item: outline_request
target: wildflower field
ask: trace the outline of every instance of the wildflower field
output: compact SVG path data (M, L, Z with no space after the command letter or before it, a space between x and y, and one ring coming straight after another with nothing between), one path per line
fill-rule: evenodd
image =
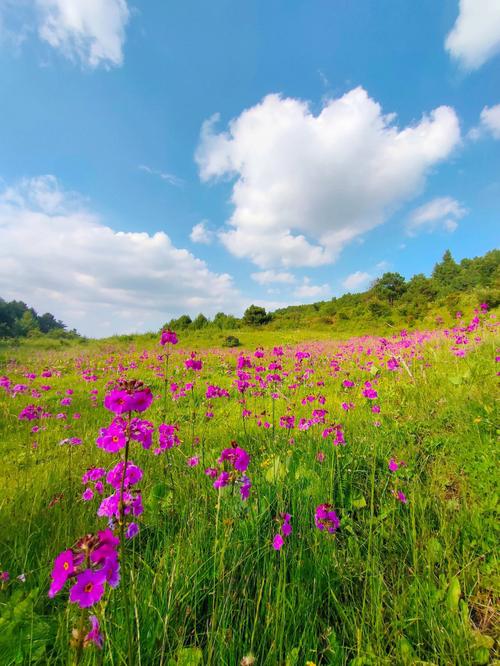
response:
M0 373L0 416L2 465L0 479L0 665L14 664L255 665L459 665L496 663L497 515L498 451L496 447L495 396L498 354L497 318L484 307L438 331L388 331L386 336L311 340L290 343L277 331L273 340L252 333L239 349L188 347L180 335L167 331L143 346L72 347L59 351L5 352Z

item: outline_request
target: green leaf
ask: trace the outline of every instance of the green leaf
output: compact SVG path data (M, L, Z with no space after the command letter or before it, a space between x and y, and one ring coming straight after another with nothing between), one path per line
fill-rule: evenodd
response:
M356 509L361 509L366 507L367 505L366 499L362 496L362 497L355 499L353 499L351 503L353 508Z
M177 666L199 666L202 662L203 656L201 648L191 647L186 648L182 648L178 651L177 658Z
M282 462L278 456L275 456L272 461L270 466L266 469L265 476L266 480L270 483L281 482L285 478L286 472L286 465Z
M299 648L295 647L290 652L286 657L286 663L285 661L286 666L296 666L298 662L299 654Z
M450 611L454 612L458 612L459 601L461 596L461 589L459 581L457 577L453 577L450 582L448 589L446 600L447 605Z

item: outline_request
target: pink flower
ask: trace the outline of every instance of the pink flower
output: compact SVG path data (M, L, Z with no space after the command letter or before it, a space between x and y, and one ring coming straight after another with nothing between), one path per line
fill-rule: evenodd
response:
M239 447L229 448L223 450L219 459L218 460L219 464L223 463L226 460L237 470L241 472L245 472L249 464L250 458L249 454L243 449Z
M315 516L315 524L318 529L322 531L326 529L329 533L333 534L340 526L340 520L330 504L321 504L316 507Z
M73 551L69 549L60 553L55 559L53 568L51 574L52 581L48 595L51 599L63 588L68 578L75 573L75 564Z
M86 488L82 495L82 500L85 501L89 501L93 499L94 495L94 491L89 487L87 488Z
M92 606L100 600L104 593L104 589L106 578L102 571L95 572L90 569L87 569L77 576L76 584L70 590L69 598L71 603L77 603L82 608L86 608Z
M127 539L131 539L135 537L138 533L139 532L139 528L137 524L135 522L131 522L128 527L125 535Z
M160 344L164 347L167 343L168 344L176 345L178 342L177 334L169 329L162 331L160 340Z
M84 645L86 646L92 643L100 649L102 649L104 641L103 637L100 631L99 623L97 617L94 615L90 615L89 619L91 623L91 630L87 634L84 639Z
M119 461L113 469L109 471L106 477L106 482L118 491L121 488L122 482L125 489L140 482L143 476L143 470L137 466L132 461L128 461L125 474L124 473L124 461Z
M125 424L122 419L115 419L108 428L102 428L100 431L100 436L96 439L97 446L110 453L115 453L124 448L126 443Z
M401 467L406 465L407 464L403 461L399 462L399 463L393 458L391 458L388 464L388 467L391 472L395 472L396 471Z
M281 549L284 544L284 541L281 535L279 533L277 534L276 534L273 540L273 548L278 551Z
M393 491L393 493L396 497L401 503L406 504L408 503L408 500L404 493L400 490L399 490L396 492Z

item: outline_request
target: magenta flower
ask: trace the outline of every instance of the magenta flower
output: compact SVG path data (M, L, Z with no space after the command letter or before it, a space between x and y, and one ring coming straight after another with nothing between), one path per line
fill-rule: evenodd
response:
M398 491L392 491L395 496L401 503L406 504L408 503L408 500L404 493L400 490L396 490Z
M284 541L281 535L279 534L280 533L276 534L273 540L273 548L278 551L281 550L282 546L284 545Z
M113 556L106 558L102 566L98 571L104 575L107 583L113 588L117 587L120 581L120 568L117 553L116 555L116 551Z
M103 468L89 468L82 477L82 483L85 484L91 481L96 481L104 477L107 471Z
M142 412L148 409L153 400L153 395L149 388L144 387L141 383L133 381L129 382L122 382L121 385L126 387L111 390L105 397L104 402L105 407L116 414L121 415L133 411Z
M100 431L100 435L96 441L97 446L110 453L115 453L126 446L125 422L120 418L113 420L111 425L106 428L102 428Z
M288 537L292 532L291 519L291 515L287 513L281 515L283 522L280 528L280 532L276 534L273 540L273 548L276 550L281 550L282 546L284 545L284 541L283 537Z
M219 464L222 464L226 460L237 470L241 472L245 472L248 467L250 461L250 457L248 453L243 449L239 447L229 448L223 450L219 459L218 460Z
M94 491L89 487L85 489L85 490L82 494L82 500L85 501L89 501L93 499L94 495Z
M97 515L101 517L105 516L109 518L113 518L120 519L120 492L118 491L110 496L103 499L97 513ZM142 498L140 493L136 493L132 494L124 491L123 496L123 505L124 503L123 514L127 515L131 514L135 516L140 516L143 512Z
M250 480L247 476L242 476L239 482L241 483L240 488L240 494L242 499L244 500L248 499L250 491L252 484Z
M295 416L291 415L287 415L280 417L280 427L287 429L293 429L295 426Z
M153 424L147 420L142 420L138 418L134 418L130 421L129 426L130 438L135 441L139 442L145 450L150 448L152 443L154 428Z
M334 534L340 525L340 520L330 504L321 504L316 507L315 516L315 524L318 529L322 531L326 529L329 533Z
M107 394L104 399L104 407L118 415L128 412L132 410L131 403L131 396L126 390L115 389Z
M216 490L217 489L224 487L228 485L230 481L230 476L229 472L224 471L219 474L219 475L215 481L214 481L213 486Z
M93 643L97 648L102 649L104 642L102 634L100 631L99 621L95 615L90 615L89 619L91 623L91 629L84 638L84 645L87 646Z
M157 449L154 450L155 456L165 451L181 444L181 441L177 435L178 427L177 425L161 424L158 428L159 437L158 440L159 445Z
M132 461L128 461L125 474L124 473L124 461L120 461L113 469L109 471L106 477L106 482L116 490L120 490L123 481L123 486L125 489L140 482L143 476L143 470L134 464Z
M117 557L117 548L119 544L119 538L115 537L111 529L107 528L98 532L98 540L91 552L90 557L90 561L94 564L98 564L107 559Z
M398 463L394 458L391 458L388 464L388 467L391 472L393 472L397 471L400 467L405 466L406 462L402 461Z
M177 334L169 329L162 331L160 340L160 344L164 347L167 343L168 344L176 345L178 343L178 339Z
M127 539L131 539L135 537L138 533L139 532L139 528L137 524L135 522L131 522L128 527L125 535Z
M132 411L140 412L144 412L149 408L153 401L153 395L150 389L146 389L144 390L136 391L131 396L129 404Z
M102 571L95 572L90 569L87 569L77 576L76 582L70 590L69 597L70 602L78 604L82 608L87 608L100 601L104 593L104 589L106 578Z
M188 458L186 462L189 467L194 467L198 465L200 461L200 460L199 456L194 456L189 458Z
M200 359L196 358L196 356L195 352L192 352L189 359L185 360L184 364L186 369L190 369L194 371L200 371L202 368L202 362Z
M29 421L38 419L42 417L43 411L42 407L31 404L29 404L19 413L18 418L20 420L27 420Z
M388 370L393 371L394 371L399 368L399 364L396 358L392 357L392 358L388 360L387 365Z
M286 514L282 514L283 521L284 521L281 528L281 531L284 536L289 536L292 532L291 519L291 515L287 513Z
M366 388L363 392L363 396L367 398L368 399L375 399L379 396L378 395L377 391L371 388Z
M55 559L53 568L51 574L52 581L48 595L51 599L63 588L68 578L75 573L75 565L73 550L69 549L60 553Z

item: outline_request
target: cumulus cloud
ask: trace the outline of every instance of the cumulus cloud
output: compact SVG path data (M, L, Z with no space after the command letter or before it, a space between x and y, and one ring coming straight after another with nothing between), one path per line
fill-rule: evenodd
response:
M421 190L429 170L448 156L460 140L459 124L454 110L445 106L436 108L418 122L403 128L396 127L394 114L384 115L379 104L370 98L364 88L358 87L339 98L326 101L320 113L314 116L307 102L272 94L231 121L226 131L216 132L217 114L204 123L196 156L202 181L233 179L231 201L235 207L226 229L220 233L220 239L229 251L237 257L249 259L262 269L276 267L317 266L333 262L345 245L369 230L383 223L398 205Z
M363 291L368 285L373 278L369 273L361 271L356 271L345 278L342 282L342 286L350 292Z
M213 237L213 232L207 228L205 219L199 223L193 226L190 235L190 240L194 243L205 244L207 245L212 243Z
M28 34L36 30L40 39L45 42L68 58L90 68L120 66L123 61L123 47L125 40L125 31L130 15L126 0L26 0L22 2L14 0L4 0L0 4L0 24L2 36L8 38L11 44L15 35L19 45L27 38Z
M480 128L491 134L496 139L500 139L500 104L490 107L485 106L482 111L480 117Z
M64 191L53 175L24 180L0 192L0 293L7 299L23 299L40 311L50 311L70 326L90 335L101 335L134 330L156 329L168 319L184 312L212 314L219 310L240 310L241 297L228 274L218 274L210 271L206 264L186 250L175 247L163 231L154 234L116 231L105 225L96 214L90 211L81 197Z
M288 284L292 284L296 282L296 278L292 273L284 271L280 272L272 270L268 270L266 271L262 271L251 274L251 278L258 283L262 285L277 283Z
M451 31L446 37L445 48L453 58L457 60L467 70L475 70L500 51L500 2L496 0L459 0L459 15Z
M423 231L432 232L439 228L451 233L458 227L457 221L466 215L468 211L456 200L450 197L437 197L416 209L410 215L406 229L408 235L414 236Z
M329 296L330 292L330 288L328 284L317 285L311 284L310 278L305 277L301 285L294 290L294 297L301 299L316 299L325 298Z

